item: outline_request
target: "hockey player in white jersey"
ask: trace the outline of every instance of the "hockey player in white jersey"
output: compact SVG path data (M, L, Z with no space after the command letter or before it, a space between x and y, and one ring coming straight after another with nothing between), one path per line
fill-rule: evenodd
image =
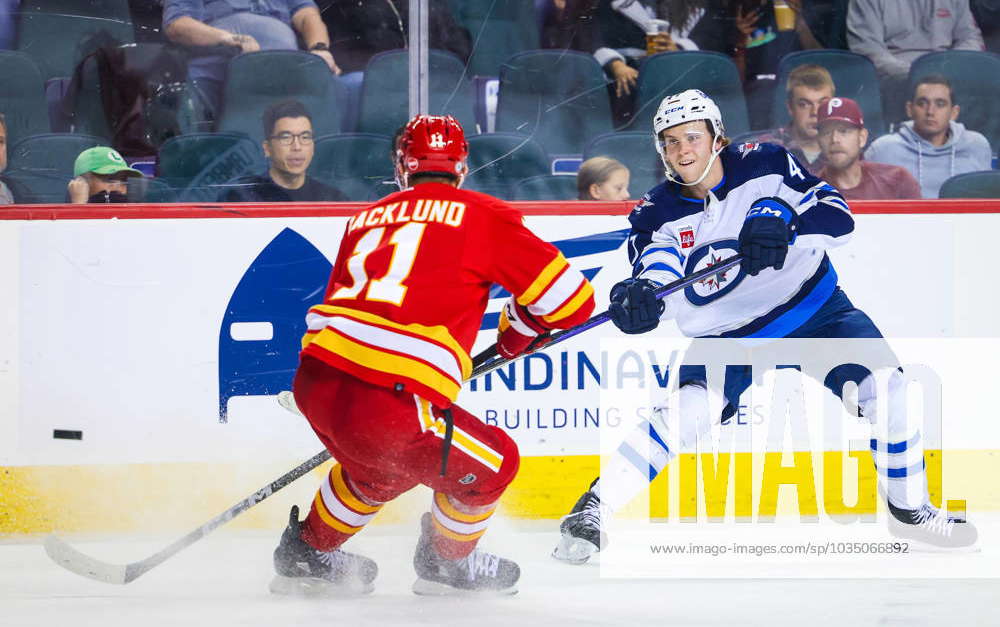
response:
M675 319L681 332L690 337L773 338L882 338L880 331L866 314L853 306L838 284L837 275L825 250L846 243L855 227L847 203L835 188L810 174L791 154L777 144L729 144L717 105L701 91L689 90L663 99L653 119L654 141L668 178L645 195L629 216L632 227L627 248L634 275L612 287L609 311L617 328L630 335L654 330L662 319ZM668 421L668 402L654 408L651 419L626 439L604 472L615 472L616 489L601 500L600 478L594 482L560 524L562 537L553 556L572 563L583 563L608 541L600 528L600 518L627 503L675 457L681 443L691 442L710 424L704 368L681 366L676 419ZM919 425L907 424L904 411L888 412L883 438L871 441L881 492L887 496L892 534L944 547L971 546L977 539L974 525L941 512L929 503ZM837 368L824 383L839 396L847 380L859 384L859 406L864 417L875 422L874 380L863 371L848 366ZM659 301L654 295L658 287L740 253L742 263ZM739 404L739 396L750 384L749 371L732 378L727 366L723 414L713 419L727 421ZM896 368L890 366L889 405L905 399L905 388L891 385ZM881 344L886 363L896 363L887 343ZM646 446L628 446L639 437ZM632 491L620 489L623 479Z

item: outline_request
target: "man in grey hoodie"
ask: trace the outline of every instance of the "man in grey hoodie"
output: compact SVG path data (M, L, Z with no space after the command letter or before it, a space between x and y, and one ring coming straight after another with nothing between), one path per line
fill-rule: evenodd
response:
M917 82L906 106L909 121L903 123L897 132L883 136L874 141L865 153L866 160L896 165L906 168L919 181L923 198L937 198L943 181L957 174L991 169L992 152L988 140L980 133L966 129L963 124L955 122L961 109L954 99L952 87L947 79L940 75L927 75Z
M902 114L902 99L893 97L904 92L910 66L917 57L929 52L948 50L984 50L984 44L981 32L973 17L968 0L850 0L847 19L847 37L850 50L872 60L880 78L886 116L891 123L899 120Z

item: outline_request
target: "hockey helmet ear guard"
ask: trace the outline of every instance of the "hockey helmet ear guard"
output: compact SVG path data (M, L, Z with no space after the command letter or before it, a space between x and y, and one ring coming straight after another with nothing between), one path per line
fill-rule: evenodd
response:
M715 149L715 142L725 137L725 129L720 110L713 100L701 91L696 89L690 89L680 93L665 97L661 102L653 118L653 134L654 144L664 166L667 178L673 182L687 186L698 184L706 177L712 165L724 146ZM713 147L712 156L701 176L693 183L685 183L677 178L667 159L663 140L660 135L664 130L681 124L704 119L713 130Z
M433 174L457 178L459 187L468 173L467 159L469 148L462 127L453 116L445 116L417 115L404 128L397 142L396 157L397 178L401 188L408 187L410 177L416 174Z

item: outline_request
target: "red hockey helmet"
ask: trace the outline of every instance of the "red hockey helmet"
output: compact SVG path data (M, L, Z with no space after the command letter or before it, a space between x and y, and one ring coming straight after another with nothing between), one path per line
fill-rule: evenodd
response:
M408 186L409 177L415 174L429 173L456 177L460 185L468 171L466 161L469 149L462 127L456 119L450 116L417 115L405 126L397 142L396 150L398 170L401 186Z

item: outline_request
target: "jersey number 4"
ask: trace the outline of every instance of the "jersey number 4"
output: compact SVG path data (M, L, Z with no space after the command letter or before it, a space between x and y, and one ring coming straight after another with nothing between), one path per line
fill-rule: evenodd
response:
M408 222L394 232L388 241L394 248L387 272L381 277L373 279L366 274L365 265L368 256L377 249L385 231L384 227L373 229L360 238L347 262L348 270L353 280L353 286L340 288L332 295L331 299L346 299L357 298L368 285L365 299L374 301L387 302L400 307L408 289L403 283L408 277L411 271L426 227L425 223Z

